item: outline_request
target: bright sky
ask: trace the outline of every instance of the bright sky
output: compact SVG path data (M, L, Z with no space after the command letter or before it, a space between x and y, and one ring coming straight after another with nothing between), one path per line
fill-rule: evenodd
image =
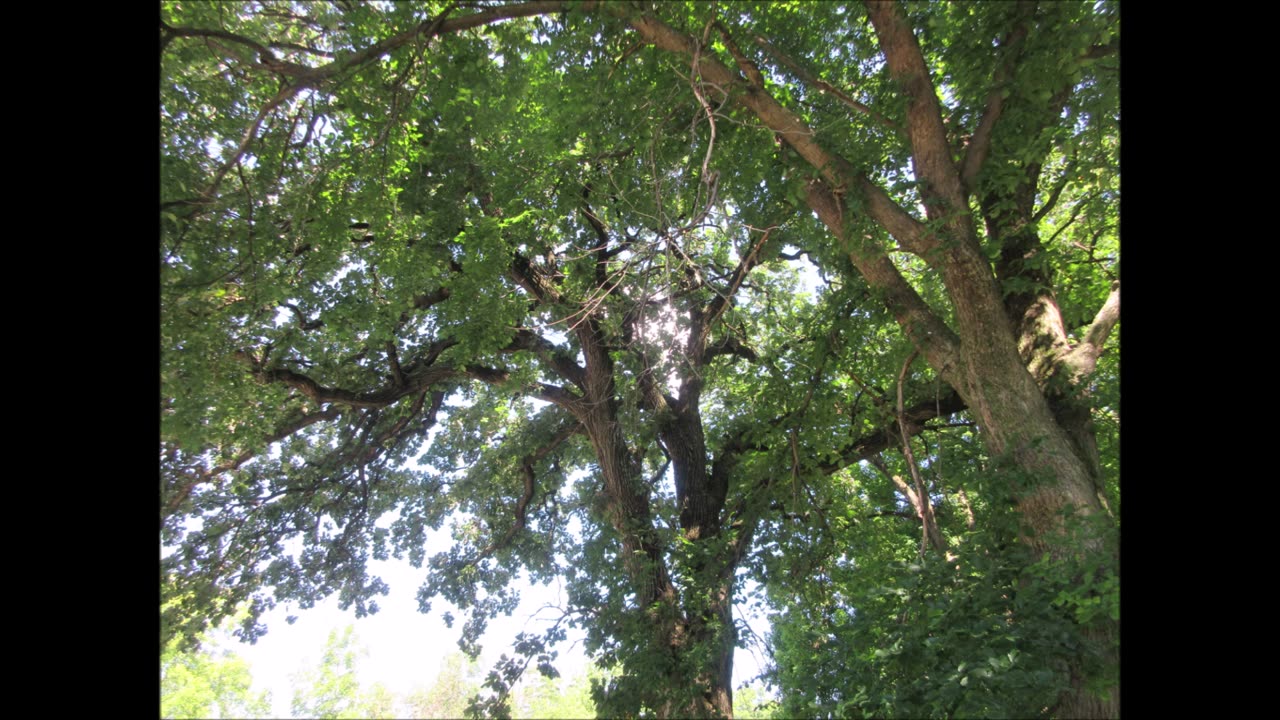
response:
M263 618L270 630L255 646L242 645L237 649L252 664L256 689L271 690L274 715L289 718L292 693L291 675L317 664L330 631L354 624L358 644L368 651L359 661L362 685L366 687L380 681L394 694L406 694L417 688L430 688L445 656L456 651L465 616L437 598L430 616L418 612L416 592L428 571L413 568L407 561L371 562L371 574L379 575L392 587L389 595L378 600L380 612L357 620L353 611L340 611L336 598L330 598L309 610L280 606ZM522 605L514 615L493 620L483 642L485 651L480 664L486 671L503 651L510 653L510 639L523 630L535 631L547 626L531 618L539 607L555 599L555 588L537 587L522 591ZM567 675L576 673L585 663L580 648L569 649L568 643L577 638L573 635L561 650L560 670ZM451 608L456 618L452 629L446 627L439 616ZM286 624L285 617L292 614L299 618L293 625ZM433 543L427 556L444 549ZM447 533L438 533L441 542L448 542Z
M342 611L333 597L308 610L280 606L262 618L270 630L256 645L238 644L234 649L252 665L255 690L270 690L275 717L291 717L292 675L317 664L330 631L354 624L357 644L368 651L359 661L362 686L369 687L380 681L394 695L405 695L417 688L430 688L446 656L458 650L457 642L466 616L437 597L430 616L418 612L416 592L428 571L413 568L407 561L370 562L370 574L382 577L392 589L389 595L378 599L379 613L356 620L353 611ZM520 582L522 603L512 616L493 619L482 642L481 668L486 672L503 652L511 654L510 644L520 631L538 632L547 628L556 615L545 612L538 617L538 608L559 604L557 585L535 586ZM584 670L586 660L581 647L582 632L571 630L566 641L554 649L560 651L556 664L563 676L572 676ZM760 652L740 649L735 654L734 685L736 689L761 672L764 659ZM446 549L450 541L447 530L429 535L427 557ZM763 638L769 627L765 618L750 618L754 634ZM456 616L453 629L447 628L439 617L448 609ZM285 617L291 614L299 618L293 625L286 624ZM741 620L746 609L739 607L735 615ZM528 672L537 676L532 666Z

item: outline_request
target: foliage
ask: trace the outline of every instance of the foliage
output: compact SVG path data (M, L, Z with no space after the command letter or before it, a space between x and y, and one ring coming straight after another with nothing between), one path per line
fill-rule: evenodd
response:
M586 671L575 675L553 678L539 674L526 680L517 690L512 701L513 717L541 718L569 720L596 717L596 711L591 698L591 677L600 677L599 671L589 666Z
M165 718L211 718L264 717L270 714L270 697L267 691L256 693L251 690L252 678L248 663L227 647L229 632L217 630L200 637L203 645L199 650L182 649L177 638L172 639L161 652L161 715Z
M735 712L735 717L745 720L762 720L774 717L779 717L780 707L776 700L769 699L758 686L747 685L736 690L734 698Z
M591 683L597 711L612 716L729 715L733 649L744 641L732 610L746 579L765 588L758 601L775 612L773 650L783 713L898 715L1114 715L1118 576L1118 15L1113 2L931 3L262 2L206 4L169 0L161 8L161 504L163 639L188 640L247 602L241 637L260 636L259 614L284 599L308 606L333 593L359 616L376 611L387 584L368 573L368 559L405 558L425 571L420 607L441 597L466 613L461 648L473 658L489 619L516 606L515 577L565 584L563 617L542 635L522 635L488 674L472 714L506 715L527 669L555 678L556 646L570 627L584 627L592 660L616 671ZM350 636L337 637L294 709L329 716L352 712ZM426 558L425 534L449 523L453 549Z
M349 718L392 717L397 715L392 694L378 682L367 688L361 685L358 675L358 658L362 653L352 625L348 625L340 631L336 629L330 631L319 661L315 666L304 669L294 676L294 691L291 706L294 717L327 718Z
M445 656L441 667L431 687L411 692L405 700L403 717L426 718L462 718L469 702L481 689L482 672L477 662L458 652L454 652Z
M323 695L336 695L347 701L342 709L334 710L335 704L330 702L328 712L337 712L339 717L462 718L473 698L484 694L482 667L474 660L457 651L445 655L440 669L429 687L421 686L402 695L392 693L378 683L368 686L360 681L357 673L346 673L343 667L334 667L330 673L319 672L314 668L300 677L299 694L306 699L305 707L294 707L296 717L312 717L307 711L316 708ZM594 667L574 675L554 679L545 676L527 677L515 688L511 701L512 716L519 718L592 718L595 713L590 701L590 678L602 676ZM345 632L331 636L325 662L341 664L349 657L355 639ZM316 683L322 677L326 682Z
M803 584L777 583L781 615L775 619L774 679L784 688L782 711L788 717L1037 717L1047 714L1068 677L1060 670L1083 651L1078 638L1080 625L1089 623L1074 612L1069 597L1094 596L1091 588L1078 585L1079 568L1041 565L1026 573L1029 562L1011 527L1002 532L977 531L958 534L959 551L949 557L858 563L847 557L824 557L828 572ZM903 537L906 549L919 540Z

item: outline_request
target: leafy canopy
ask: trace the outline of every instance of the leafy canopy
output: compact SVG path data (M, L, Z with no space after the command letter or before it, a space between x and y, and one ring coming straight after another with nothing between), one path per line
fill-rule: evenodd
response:
M260 613L285 600L305 608L334 593L360 617L389 589L367 563L395 556L425 569L421 609L441 597L467 613L462 648L474 656L488 619L516 607L515 577L565 584L563 621L541 636L524 636L488 679L497 715L526 667L551 675L565 626L585 626L594 659L621 672L596 684L602 712L673 714L715 696L741 637L731 610L745 578L763 588L749 600L775 612L773 680L783 688L783 711L797 714L1020 715L1050 707L1082 671L1087 635L1115 613L1116 568L1092 558L1044 557L1022 510L1036 485L987 393L978 338L988 325L1014 325L1023 363L1063 423L1081 418L1074 441L1111 513L1118 513L1118 401L1111 302L1118 303L1118 20L1113 3L907 3L888 10L848 3L284 2L203 3L168 0L161 7L161 501L163 640L194 642L204 628L248 602L242 637L261 636ZM1003 307L975 319L961 265L967 228ZM928 76L920 95L890 42L895 17L907 23ZM920 97L934 97L944 158L929 156ZM968 206L944 203L933 161L950 166ZM456 546L428 559L426 533L449 524Z

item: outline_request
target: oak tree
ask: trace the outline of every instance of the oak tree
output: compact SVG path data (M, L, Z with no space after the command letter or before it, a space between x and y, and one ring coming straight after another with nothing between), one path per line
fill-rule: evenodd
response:
M777 616L775 681L815 713L1117 715L1118 478L1114 445L1119 419L1112 347L1118 346L1118 12L1113 3L845 3L641 2L195 3L165 1L161 21L162 536L165 637L189 637L248 599L257 614L286 598L307 605L331 593L363 615L387 589L366 564L395 555L427 568L420 604L442 597L469 613L462 643L471 652L489 617L515 607L514 576L567 583L566 623L586 627L590 654L621 671L595 692L599 710L618 715L732 716L732 651L742 640L733 610L746 577L761 583ZM551 673L563 625L523 638L490 678L500 713L505 693L529 666ZM425 533L450 521L457 545L426 559ZM857 689L822 680L843 662L859 666ZM996 661L976 676L957 652ZM1014 707L997 702L1012 685L1029 688ZM959 634L947 614L983 627Z

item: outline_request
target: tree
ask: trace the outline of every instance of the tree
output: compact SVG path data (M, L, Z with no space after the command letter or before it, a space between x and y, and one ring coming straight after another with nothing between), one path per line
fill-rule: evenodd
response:
M481 691L482 673L476 661L456 652L445 656L443 664L431 688L412 692L406 700L404 717L420 718L462 718L470 700Z
M294 717L313 718L348 718L393 717L398 714L394 708L395 700L387 689L378 682L368 688L362 686L357 676L358 656L363 652L354 633L354 626L350 625L340 630L330 630L319 661L315 666L304 669L294 676L294 691L291 706Z
M589 668L573 676L550 676L538 674L532 679L526 677L515 693L513 699L513 716L520 717L572 720L578 718L596 717L591 697L591 681L593 677L599 679L602 675L594 668Z
M762 696L759 687L749 685L738 689L735 693L735 717L749 720L754 719L763 719L773 717L777 710L777 703Z
M225 646L225 633L220 630L200 637L205 646L200 650L182 649L179 637L171 639L161 652L161 715L166 718L206 718L261 717L271 714L269 692L251 692L252 677L248 663Z
M732 715L733 608L741 574L753 574L784 607L779 565L827 558L904 574L900 532L875 531L867 514L896 517L919 536L920 567L971 577L983 557L1005 569L980 592L954 578L926 582L947 598L1053 595L1047 609L1010 602L999 617L1015 628L1065 628L1070 640L1028 682L1052 695L1038 710L1073 718L1117 715L1118 489L1112 437L1097 422L1119 418L1100 360L1118 341L1118 15L1113 3L609 3L532 0L528 2L164 4L162 15L162 540L177 550L165 560L166 633L189 636L245 599L259 612L283 597L308 602L335 592L361 616L387 588L364 564L394 554L424 564L423 534L452 516L457 547L430 560L421 606L440 595L469 613L462 644L471 653L488 617L515 606L509 582L521 568L536 582L562 577L571 592L564 622L585 625L596 662L622 669L595 693L604 714ZM528 665L552 665L562 627L522 639L489 679L499 705ZM835 596L801 598L802 610L876 616ZM938 482L939 452L956 455L960 474ZM816 586L847 591L850 577Z

